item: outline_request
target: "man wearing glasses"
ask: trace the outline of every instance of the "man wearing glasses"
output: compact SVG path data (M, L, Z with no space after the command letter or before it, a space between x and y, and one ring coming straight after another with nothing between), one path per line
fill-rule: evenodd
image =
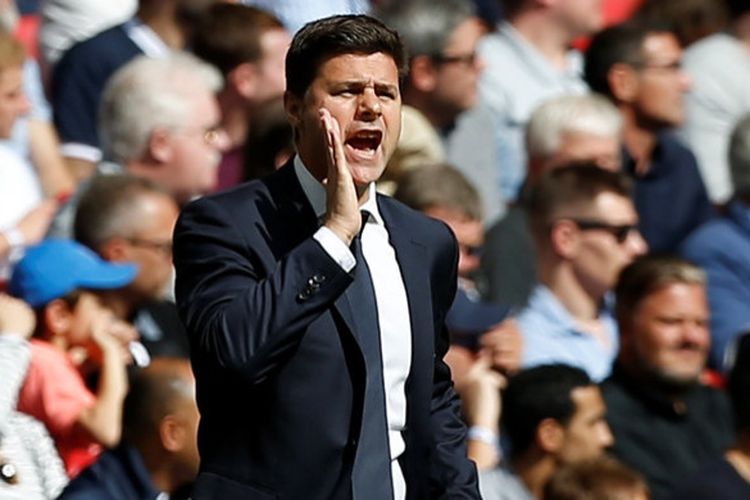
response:
M531 229L537 250L538 285L534 288L528 304L518 315L517 321L524 340L523 367L552 363L564 363L583 368L593 380L600 381L608 375L618 348L617 328L609 307L608 294L614 285L621 269L647 250L647 246L637 229L638 216L631 200L632 187L628 179L619 173L604 170L592 164L564 166L546 173L538 181L530 194L529 207Z
M714 215L694 154L672 135L671 130L685 122L684 96L690 88L690 79L681 68L682 51L675 35L662 26L632 21L608 29L595 36L586 54L585 65L585 78L592 90L605 95L617 106L623 118L624 161L623 170L635 180L635 205L641 219L640 228L651 249L657 252L673 252L691 231Z

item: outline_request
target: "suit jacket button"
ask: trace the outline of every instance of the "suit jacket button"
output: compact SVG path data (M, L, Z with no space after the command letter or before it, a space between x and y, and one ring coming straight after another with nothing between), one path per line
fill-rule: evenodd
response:
M302 290L297 296L298 300L302 301L307 300L310 296L310 291L307 289Z
M326 277L325 275L317 274L312 277L312 279L313 281L319 284L323 283L326 279Z

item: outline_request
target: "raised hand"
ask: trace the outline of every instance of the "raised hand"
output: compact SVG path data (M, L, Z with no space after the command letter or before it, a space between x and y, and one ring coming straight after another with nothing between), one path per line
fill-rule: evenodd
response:
M348 245L359 232L362 224L356 188L346 160L340 127L337 121L333 118L328 110L321 108L320 117L324 132L328 152L327 159L328 169L327 178L325 183L327 192L327 206L324 224L329 229Z

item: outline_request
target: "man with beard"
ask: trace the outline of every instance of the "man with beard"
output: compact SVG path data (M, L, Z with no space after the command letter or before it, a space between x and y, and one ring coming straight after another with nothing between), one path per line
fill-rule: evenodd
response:
M94 165L103 158L97 128L97 111L105 84L114 72L139 54L162 59L173 50L182 50L187 46L196 21L208 6L217 0L140 0L136 15L128 21L101 32L72 46L62 57L55 67L51 82L51 102L53 107L54 123L62 142L61 152L74 172L80 177L85 177L93 171Z
M618 320L621 338L621 350L611 377L603 383L603 392L608 410L608 420L615 437L614 455L647 477L654 500L666 498L679 480L694 472L702 462L720 456L732 439L732 426L729 405L724 394L700 383L709 348L708 315L705 273L696 266L675 257L649 256L633 263L623 270L616 288Z

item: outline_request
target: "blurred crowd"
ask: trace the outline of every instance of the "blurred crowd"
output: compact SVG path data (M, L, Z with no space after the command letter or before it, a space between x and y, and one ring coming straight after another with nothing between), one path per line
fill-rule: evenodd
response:
M199 466L194 378L189 367L190 342L173 303L172 232L181 207L198 197L257 179L285 165L294 156L294 138L285 109L285 54L293 33L308 21L335 14L371 14L399 32L409 52L409 74L402 83L403 123L399 144L377 189L450 226L459 247L458 292L445 321L452 340L447 357L468 429L468 449L479 470L482 496L489 500L677 499L750 498L750 293L750 0L115 0L0 0L0 333L0 499L187 498Z

